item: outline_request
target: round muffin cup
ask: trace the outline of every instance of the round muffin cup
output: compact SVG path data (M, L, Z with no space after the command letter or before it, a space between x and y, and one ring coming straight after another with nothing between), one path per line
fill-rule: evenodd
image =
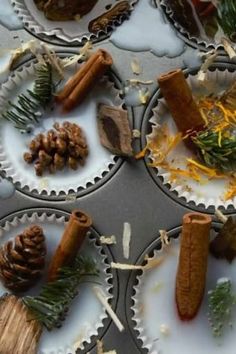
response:
M212 39L213 40L199 37L201 36L195 36L190 34L180 23L175 20L174 13L169 3L172 1L166 0L160 0L160 4L163 10L167 16L172 22L174 26L180 33L184 38L196 47L206 51L213 49L222 50L223 52L224 48L221 43L218 43ZM236 44L234 44L235 49L236 48Z
M171 173L161 167L158 167L154 169L158 177L161 177L163 184L168 186L171 192L175 192L179 198L183 198L188 203L192 202L197 206L204 206L204 208L214 207L216 208L223 207L226 209L230 206L236 207L236 197L228 200L224 200L224 195L227 190L228 183L227 179L216 179L208 180L204 185L189 179L180 178L175 181L171 179ZM198 96L212 92L218 93L227 88L236 80L236 72L231 72L226 69L224 71L216 69L213 71L207 71L207 80L210 84L211 92L200 85L196 75L191 74L186 78L193 91L194 95ZM173 135L177 133L177 128L166 105L164 98L160 98L156 106L152 110L152 115L149 121L149 125L151 133L146 136L146 141L149 142L154 141L158 133L160 128L164 122L167 124L170 134ZM174 168L186 168L186 158L196 158L192 152L188 149L186 147L183 142L180 142L175 149L168 154L167 159L170 162L174 160ZM153 160L152 151L151 151L146 160L147 168L150 169L148 165Z
M0 124L1 125L0 142L0 161L1 167L8 177L22 189L39 194L45 193L48 195L65 195L77 193L77 191L93 185L104 177L116 163L117 157L113 155L101 145L97 127L96 110L97 104L101 103L122 108L124 101L120 98L119 91L114 84L109 78L104 76L97 84L83 104L76 108L70 113L66 114L62 113L60 106L55 106L55 110L45 112L45 118L40 119L40 124L30 135L26 134L21 134L18 130L14 128L13 124L3 119ZM33 164L29 165L24 161L23 156L24 152L28 151L28 145L37 133L43 133L52 128L54 123L62 124L65 121L78 124L82 129L87 141L89 153L85 161L85 165L74 171L66 168L62 171L59 171L53 175L46 173L41 177L37 177L35 173ZM29 88L31 89L33 85L35 69L36 63L31 63L14 72L7 82L2 85L0 96L0 111L4 112L8 100L15 102L17 94L24 92ZM67 78L74 73L75 66L66 69Z
M90 22L105 13L110 5L115 6L118 2L115 0L99 0L92 10L86 15L77 21L51 21L47 19L42 11L38 10L33 0L11 0L12 5L18 16L26 28L37 36L43 35L44 37L49 39L55 37L67 44L74 45L82 45L86 40L96 41L103 38L111 33L114 28L122 23L124 19L128 17L130 13L125 13L119 17L116 21L111 22L103 31L99 31L96 33L90 33L88 27ZM128 0L130 7L129 12L133 10L135 4L139 0ZM51 39L52 43L53 39Z
M132 333L136 342L137 346L147 350L148 354L180 354L198 353L209 354L220 354L224 353L234 354L234 331L226 327L223 336L217 339L213 335L208 320L208 291L214 289L219 278L228 277L232 282L233 289L235 290L236 281L235 270L236 264L234 260L230 265L226 260L220 260L213 258L209 253L208 262L208 269L206 279L205 293L197 316L191 321L181 321L179 318L175 301L175 286L179 252L179 237L181 234L182 226L168 232L170 239L170 245L163 248L160 245L161 241L158 237L143 253L137 264L144 262L147 255L150 256L149 261L150 263L158 259L162 259L161 263L156 267L149 269L144 269L131 278L133 285L133 291L131 311L132 315ZM219 224L213 223L211 234L215 236L215 230L222 226ZM235 323L235 314L233 312L232 323Z
M69 354L67 353L75 354L78 349L83 349L94 340L94 336L98 336L98 332L104 325L104 320L108 317L105 310L93 293L92 286L99 286L103 291L108 301L112 300L113 278L108 261L108 258L104 251L103 247L97 242L96 235L92 229L78 254L85 257L91 257L99 270L99 276L89 279L89 282L80 283L78 296L73 300L67 317L60 329L54 329L49 333L45 328L40 340L38 352L41 354ZM24 214L20 217L9 218L1 228L0 241L0 247L13 238L25 229L33 224L38 225L43 229L46 241L47 254L46 257L46 265L42 279L30 290L22 295L38 295L42 286L47 281L47 271L51 260L65 228L66 220L66 216L59 216L50 212L39 214L35 212L32 214ZM1 283L0 286L0 296L8 291Z

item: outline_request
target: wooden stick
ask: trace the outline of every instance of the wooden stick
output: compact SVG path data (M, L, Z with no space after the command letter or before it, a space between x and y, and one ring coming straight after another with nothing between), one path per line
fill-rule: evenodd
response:
M209 242L210 230L212 221L210 216L208 215L197 213L189 213L183 216L183 221L179 261L176 280L176 301L179 317L183 320L190 320L195 317L199 309L204 293L207 268Z
M49 267L48 281L55 281L58 275L58 271L64 266L69 265L73 262L81 246L92 223L91 217L79 210L74 210L71 215L68 223L63 234L62 238Z
M23 303L21 299L18 298L13 295L5 295L0 300L0 354L36 354L39 340L42 332L42 328L39 322L33 319L31 313Z

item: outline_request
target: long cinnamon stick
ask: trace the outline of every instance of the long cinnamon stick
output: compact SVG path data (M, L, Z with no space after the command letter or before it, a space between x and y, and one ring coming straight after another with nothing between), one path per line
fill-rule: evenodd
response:
M95 53L94 53L86 63L82 65L78 72L68 81L64 88L56 97L56 101L63 103L63 109L65 112L69 112L83 101L96 83L104 74L110 67L113 63L112 58L109 53L104 50L100 49Z
M48 281L53 281L57 279L58 272L62 267L71 264L75 258L81 246L92 223L90 216L79 210L74 210L71 215L68 223L63 234L62 238L49 267Z
M68 80L63 89L63 90L56 95L55 98L57 102L61 102L69 96L82 79L91 68L95 62L101 54L100 50L98 50L98 51L91 55L87 62L83 63L77 72Z
M181 69L176 69L178 70L171 71L162 75L158 78L158 82L162 93L173 118L179 131L184 135L185 137L186 133L202 130L204 126L204 121L194 99L190 88ZM189 141L185 140L186 143L189 147Z
M199 309L204 293L207 267L209 243L209 239L211 224L211 217L207 215L198 213L189 213L183 216L183 222L181 240L179 259L176 281L176 301L178 313L181 320L190 320L195 317Z

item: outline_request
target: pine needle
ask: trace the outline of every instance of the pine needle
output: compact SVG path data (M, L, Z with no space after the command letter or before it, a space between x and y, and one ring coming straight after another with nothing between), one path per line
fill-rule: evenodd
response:
M34 297L28 296L24 297L23 301L27 307L31 310L33 317L43 324L49 331L54 328L58 328L62 326L62 323L66 317L70 305L74 298L77 296L78 292L77 288L85 276L97 276L98 272L94 262L89 259L81 257L77 257L73 265L69 267L64 267L60 270L59 277L56 281L46 284L39 295Z
M208 292L209 298L209 308L208 317L210 325L211 326L213 335L216 337L222 336L224 330L226 326L232 327L231 318L232 307L236 304L236 297L232 291L232 285L230 280L226 278L222 278L218 280L218 281L215 289Z

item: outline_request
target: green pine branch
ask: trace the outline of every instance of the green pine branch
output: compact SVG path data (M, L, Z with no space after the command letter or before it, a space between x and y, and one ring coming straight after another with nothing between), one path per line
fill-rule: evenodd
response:
M218 15L218 21L220 25L225 33L232 41L236 41L236 1L234 0L220 0L217 7Z
M34 318L40 322L49 330L56 328L61 327L64 319L65 319L71 303L78 293L78 287L82 280L87 276L98 276L98 271L94 262L87 258L77 257L73 265L69 267L64 267L60 270L58 279L56 281L46 284L39 295L34 297L30 296L23 297L23 301L30 310Z
M236 164L236 136L232 134L230 137L227 137L222 135L222 139L219 139L219 134L210 130L206 130L197 134L195 137L192 137L193 142L199 150L199 156L208 167L215 168L221 171L231 171L235 170Z
M226 279L220 279L217 283L216 288L208 292L209 300L209 308L208 317L213 334L216 338L222 335L226 326L232 327L231 318L232 307L236 304L236 295L232 291L232 285L230 279L224 278Z

